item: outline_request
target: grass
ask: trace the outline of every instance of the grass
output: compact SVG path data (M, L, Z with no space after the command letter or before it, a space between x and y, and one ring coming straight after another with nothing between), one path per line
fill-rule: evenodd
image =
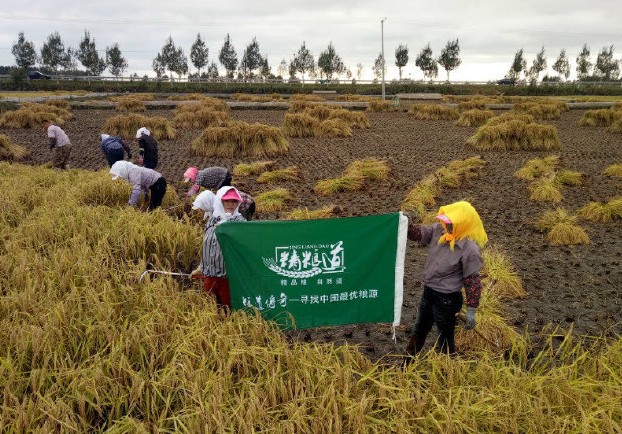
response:
M586 432L619 432L622 427L621 338L579 341L569 334L551 333L541 349L530 348L520 336L490 332L492 304L483 295L476 328L487 340L473 330L464 335L469 354L453 358L431 352L418 356L406 367L371 362L356 346L297 342L286 339L279 330L256 314L238 311L221 316L213 300L194 290L199 285L167 276L149 277L138 283L138 276L147 268L188 272L197 265L203 230L160 212L144 213L134 209L80 204L74 199L83 183L98 182L100 173L76 170L57 172L47 168L0 163L0 277L2 293L0 300L0 388L2 392L0 423L3 432L362 432L513 432L536 433ZM516 341L501 356L495 342ZM32 188L33 178L47 188Z
M254 199L256 204L257 212L266 212L268 213L281 211L284 207L286 202L292 199L291 193L287 189L279 188L258 194Z

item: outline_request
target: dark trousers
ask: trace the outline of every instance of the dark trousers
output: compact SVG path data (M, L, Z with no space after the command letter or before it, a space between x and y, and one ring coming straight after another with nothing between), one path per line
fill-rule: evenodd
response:
M161 204L167 188L167 184L164 177L160 177L150 188L151 193L150 196L149 210L152 210L160 206Z
M125 149L121 148L120 149L116 149L108 150L105 154L108 163L111 168L113 164L118 161L124 160L124 150Z
M424 291L422 295L416 320L412 330L413 335L412 339L415 341L417 348L414 350L419 351L423 345L427 336L431 329L434 323L439 331L438 341L436 343L436 349L442 352L455 353L455 346L454 337L456 321L455 315L461 310L463 300L462 291L447 294L439 292L424 286Z

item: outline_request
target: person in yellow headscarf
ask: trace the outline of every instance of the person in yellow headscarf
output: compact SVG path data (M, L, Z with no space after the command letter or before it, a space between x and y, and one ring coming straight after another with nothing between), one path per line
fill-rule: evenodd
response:
M414 355L423 349L427 335L435 323L440 335L436 343L436 349L443 352L455 353L454 339L456 320L455 315L462 309L463 299L461 290L464 286L466 297L466 329L475 328L475 313L478 306L481 292L481 279L479 273L483 265L480 248L484 246L488 239L479 215L469 202L462 201L439 207L437 215L438 222L430 225L418 225L409 220L408 231L408 238L418 242L422 246L430 246L421 282L423 290L416 319L407 348L409 354Z

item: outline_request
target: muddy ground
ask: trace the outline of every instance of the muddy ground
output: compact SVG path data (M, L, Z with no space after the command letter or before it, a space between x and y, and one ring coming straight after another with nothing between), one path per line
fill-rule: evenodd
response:
M301 182L282 186L288 188L296 198L285 211L302 206L312 209L330 204L337 205L339 216L357 216L397 211L408 192L420 179L451 161L480 154L488 163L481 176L460 189L446 189L438 201L439 205L462 199L472 202L481 215L491 244L504 250L515 266L530 297L507 304L506 319L520 332L527 331L536 343L551 327L572 328L575 334L591 336L621 334L622 328L622 225L619 221L606 225L581 221L591 240L591 244L576 246L550 246L544 234L535 230L532 223L546 210L553 209L555 205L530 201L527 183L512 176L527 160L552 155L548 152L475 152L464 143L476 128L457 127L450 121L419 121L402 111L390 113L369 113L371 129L355 130L352 138L324 139L290 139L290 154L275 158L278 167L297 166L304 174ZM562 206L573 212L590 201L606 201L622 193L622 182L602 175L602 170L610 164L622 162L622 135L609 134L602 128L579 127L578 122L584 111L574 110L563 114L559 120L547 121L557 127L563 149L559 153L565 168L585 173L581 186L564 186ZM296 339L357 344L374 360L403 352L421 293L419 280L427 251L409 242L406 257L402 324L397 331L397 345L392 342L390 327L383 325L361 325L301 331L289 334ZM111 110L73 110L77 118L63 126L73 144L69 166L93 171L107 166L99 147L99 136L107 118L118 114ZM365 191L322 197L313 194L313 187L318 180L339 176L350 161L375 156L389 162L392 172L390 181L379 183ZM176 140L159 140L160 160L158 169L172 185L178 186L185 168L191 165L202 167L221 165L232 169L237 163L258 160L246 158L236 159L195 157L188 148L200 131L180 131ZM0 129L0 133L29 148L32 153L25 164L43 164L51 159L43 129L25 130ZM237 110L230 113L234 119L278 126L282 124L285 110ZM234 179L234 184L252 195L276 187L256 183L253 178ZM172 110L152 110L146 114L172 118ZM262 214L259 219L276 219L279 214ZM434 335L427 339L432 344Z

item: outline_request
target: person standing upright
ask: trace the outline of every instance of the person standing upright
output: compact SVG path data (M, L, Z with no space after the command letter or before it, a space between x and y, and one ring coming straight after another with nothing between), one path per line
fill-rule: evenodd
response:
M155 169L158 164L158 145L156 140L151 135L150 131L145 127L140 127L136 133L136 140L138 141L139 149L139 160L144 168Z
M52 163L54 168L65 170L68 168L67 164L71 150L71 143L66 133L59 127L55 125L50 121L46 119L42 123L43 128L45 129L47 134L49 147L53 152L53 156Z

